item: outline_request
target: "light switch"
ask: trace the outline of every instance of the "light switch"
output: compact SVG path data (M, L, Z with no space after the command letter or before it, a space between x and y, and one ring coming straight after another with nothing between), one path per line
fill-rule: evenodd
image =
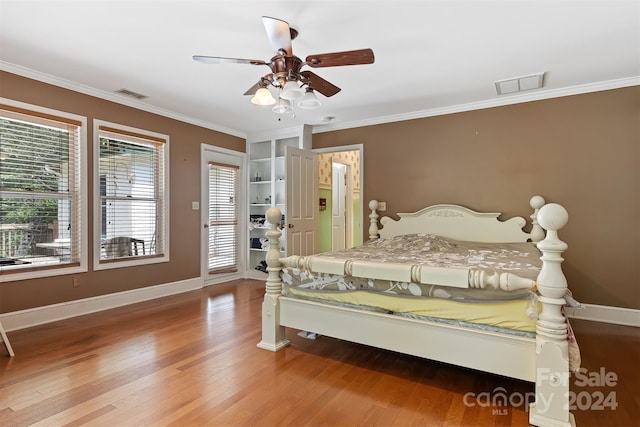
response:
M197 201L192 201L192 210L199 210L199 202Z
M378 211L386 211L386 202L378 202Z

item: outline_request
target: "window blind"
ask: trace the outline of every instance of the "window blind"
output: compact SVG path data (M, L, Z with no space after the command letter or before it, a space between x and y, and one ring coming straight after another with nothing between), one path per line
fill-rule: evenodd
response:
M219 164L210 162L208 173L208 218L208 269L210 274L234 272L238 270L238 243L239 239L238 232L238 167L234 165Z
M64 118L0 104L0 270L5 271L62 264L78 264L80 259L81 204L80 177L80 139L81 123Z
M101 260L119 258L163 255L165 251L165 210L166 206L164 182L165 168L164 148L165 140L104 126L99 126L99 181L101 228Z

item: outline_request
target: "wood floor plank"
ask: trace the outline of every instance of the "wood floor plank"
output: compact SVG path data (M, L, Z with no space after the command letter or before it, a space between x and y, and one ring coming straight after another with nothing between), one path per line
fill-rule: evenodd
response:
M110 412L116 409L113 405L107 405L72 421L72 422L61 424L64 427L75 427L90 424L102 415Z
M275 354L258 348L264 283L249 280L238 281L9 333L16 355L13 359L0 355L0 426L41 426L289 426L519 426L528 424L527 405L499 407L468 399L468 394L491 393L501 388L511 397L533 392L533 384L325 337L310 340L299 337L296 330L286 330L291 346ZM636 426L640 413L640 340L638 329L576 320L573 325L583 352L584 372L614 371L618 378L615 386L577 386L573 377L571 387L573 393L616 392L616 410L593 410L581 407L574 411L578 426Z

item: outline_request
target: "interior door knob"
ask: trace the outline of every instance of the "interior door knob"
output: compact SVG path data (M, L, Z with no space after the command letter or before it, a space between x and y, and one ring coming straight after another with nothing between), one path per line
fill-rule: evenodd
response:
M294 225L290 223L286 226L289 228L294 228Z

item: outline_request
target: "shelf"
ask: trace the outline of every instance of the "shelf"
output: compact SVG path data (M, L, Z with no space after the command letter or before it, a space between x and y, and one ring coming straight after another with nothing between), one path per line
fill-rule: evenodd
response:
M286 216L286 160L285 153L288 147L311 149L311 128L305 125L295 132L290 131L260 134L254 135L247 140L246 151L248 158L248 170L246 176L249 182L247 217L251 218L257 215L265 216L269 208L276 207L280 210L282 216ZM249 265L254 267L266 259L267 250L256 247L248 250ZM264 225L251 227L249 234L250 239L265 237L272 228L270 224L265 221ZM252 270L252 274L263 275L259 270ZM282 256L286 256L286 251L281 251ZM262 179L257 181L256 177Z

